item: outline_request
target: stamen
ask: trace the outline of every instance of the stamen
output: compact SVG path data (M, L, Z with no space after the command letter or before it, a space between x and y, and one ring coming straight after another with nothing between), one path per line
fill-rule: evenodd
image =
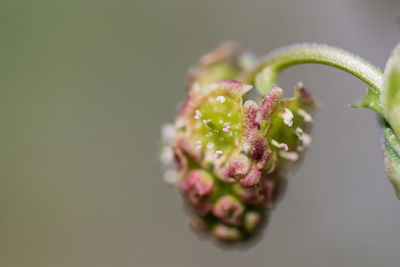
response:
M294 162L298 160L299 156L297 152L290 152L280 151L279 154L279 156L286 159Z
M306 147L310 146L312 139L310 135L308 134L303 134L302 137L303 145Z
M200 111L198 109L197 111L196 109L194 118L196 119L200 119L202 115Z
M304 131L299 127L297 127L296 130L296 135L300 137L300 136L304 134Z
M297 113L302 116L305 122L310 122L310 124L313 120L311 115L304 110L300 108L301 109L298 109Z
M280 149L285 150L283 151L288 151L288 145L284 143L280 143L275 140L276 139L272 139L271 144Z
M309 134L304 133L304 132L299 126L296 130L296 134L302 142L304 147L308 147L311 143L312 138L311 137Z
M216 159L220 158L223 153L222 151L218 150L215 152L215 158L218 158Z
M284 122L287 126L292 127L293 123L293 118L294 116L292 112L287 108L285 108L285 111L282 115L282 119L283 117Z
M225 122L227 123L224 123L225 128L223 128L223 131L226 132L230 132L231 126L230 122Z
M225 97L223 96L217 96L216 101L220 103L224 103L225 101Z
M200 150L202 147L202 142L199 140L197 140L196 143L196 150Z

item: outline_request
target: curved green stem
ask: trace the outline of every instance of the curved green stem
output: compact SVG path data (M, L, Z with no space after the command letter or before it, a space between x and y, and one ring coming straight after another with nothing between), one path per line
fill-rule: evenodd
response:
M260 59L258 64L244 76L244 81L248 83L253 83L259 73L262 80L263 88L259 88L266 93L276 81L279 73L282 70L293 65L305 63L317 63L332 66L343 70L355 76L365 82L379 93L380 93L383 82L383 75L381 71L364 60L350 53L337 48L331 47L326 45L312 44L299 44L277 50Z

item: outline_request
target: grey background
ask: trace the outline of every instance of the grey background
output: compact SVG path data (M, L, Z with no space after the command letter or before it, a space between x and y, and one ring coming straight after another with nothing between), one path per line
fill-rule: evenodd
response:
M316 117L313 145L299 171L291 176L287 193L274 211L262 238L250 247L225 249L197 237L189 230L178 191L162 183L162 172L157 157L161 123L172 121L177 102L184 98L184 76L186 69L197 61L198 57L225 39L236 40L259 55L281 46L299 42L316 42L334 45L356 53L382 68L391 50L399 40L400 28L396 21L400 13L400 1L323 0L319 1L292 0L268 1L247 0L199 1L194 0L78 2L4 1L0 5L0 267L133 266L274 266L377 266L394 267L400 265L400 205L384 173L379 130L373 112L348 108L348 104L360 98L366 88L365 84L342 72L325 66L305 65L292 68L281 74L280 86L290 91L297 80L302 80L323 104Z

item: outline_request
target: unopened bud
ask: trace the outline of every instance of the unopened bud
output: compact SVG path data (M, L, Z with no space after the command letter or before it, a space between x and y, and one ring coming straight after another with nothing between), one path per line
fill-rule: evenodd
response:
M234 227L230 227L222 224L218 224L218 225L214 227L213 232L214 235L218 240L226 242L231 242L239 240L241 237L241 235L238 229Z
M244 210L244 208L242 204L232 196L222 196L216 203L213 209L213 214L220 219L224 223L237 226L241 224L242 215Z
M181 189L189 201L196 210L200 213L204 215L208 213L212 209L212 205L210 201L210 197L213 189L214 183L213 178L205 171L199 170L191 171L181 184Z
M253 232L257 226L258 226L261 221L261 216L258 212L252 211L248 212L247 212L244 219L244 227L247 232Z
M184 197L193 209L194 216L189 220L192 227L201 231L212 231L218 240L229 242L245 239L250 236L272 204L278 191L277 186L283 178L287 170L294 162L298 162L302 152L309 145L311 138L309 134L312 122L312 114L316 106L316 102L301 83L296 87L292 98L282 98L283 90L277 87L272 87L262 101L244 100L246 94L254 85L240 82L240 74L245 68L242 62L243 53L229 43L221 46L201 59L199 65L190 72L187 86L188 90L186 100L179 109L174 126L163 127L164 139L163 144L167 146L163 149L162 160L168 167L166 179L179 185ZM173 164L171 159L175 160L176 174L175 179L171 178Z

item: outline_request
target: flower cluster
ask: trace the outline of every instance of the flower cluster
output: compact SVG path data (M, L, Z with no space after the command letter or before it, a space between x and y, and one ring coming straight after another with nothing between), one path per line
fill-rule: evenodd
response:
M162 152L162 161L169 166L174 162L173 168L166 171L166 181L177 183L184 198L192 208L190 222L193 227L204 232L210 231L218 240L230 242L240 240L244 240L253 235L276 198L286 173L293 164L298 162L303 151L309 146L311 141L310 132L313 119L312 114L316 107L316 101L301 83L297 84L292 98L282 98L282 89L273 86L266 96L258 103L253 100L245 100L253 85L242 82L239 76L253 64L252 56L233 44L225 43L203 57L198 66L189 72L187 86L187 97L177 113L175 124L163 127L165 145Z

